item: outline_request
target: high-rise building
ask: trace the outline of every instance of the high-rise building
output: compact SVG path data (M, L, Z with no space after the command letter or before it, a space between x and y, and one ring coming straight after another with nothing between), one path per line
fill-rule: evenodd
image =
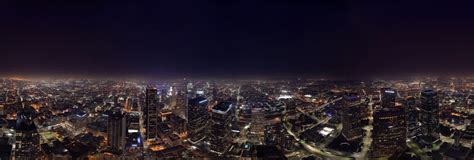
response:
M180 117L176 115L171 115L169 119L170 126L174 132L180 135L183 135L187 133L187 127L186 120L181 117Z
M195 98L195 92L196 94L195 89L195 88L193 84L194 83L189 82L188 84L187 82L186 89L186 93L188 97L188 99Z
M209 117L208 104L208 100L202 97L198 97L193 99L189 100L188 107L187 106L188 112L187 110L188 115L187 124L189 141L193 143L199 142L199 141L203 140L206 136L206 128L208 121Z
M176 99L176 105L174 110L173 111L175 114L185 119L187 119L188 116L187 115L188 97L185 90L181 90L177 92Z
M230 145L231 143L231 124L234 117L234 107L231 103L225 102L221 102L212 108L210 124L210 149L211 151L220 155L224 153Z
M138 147L142 147L142 142L140 130L140 113L138 112L130 112L126 115L128 116L127 123L127 130L126 137L127 135L126 142L127 140L126 146L133 148Z
M108 114L107 133L108 137L108 145L114 149L119 151L123 151L126 141L125 142L126 134L126 117L121 108L117 107L115 107L110 110Z
M419 118L419 122L421 123L420 131L422 136L421 141L427 145L425 146L429 146L435 142L439 139L439 101L438 96L436 91L432 90L425 90L421 92L421 98L420 96L421 103L419 108L420 110Z
M124 109L127 111L131 111L132 107L132 103L133 103L131 98L130 97L126 97L125 100Z
M403 152L406 147L406 125L405 112L404 108L402 104L396 102L397 98L397 92L390 88L381 88L381 103L376 105L374 108L373 123L373 128L372 137L373 139L371 156L375 158L384 157L389 157L395 154Z
M172 88L171 86L168 92L168 96L169 96L168 100L168 104L173 110L177 109L177 100L178 92L176 88L176 87L173 86Z
M345 138L349 141L352 141L357 139L363 137L363 130L362 115L363 104L360 98L357 94L358 93L345 93L343 97L342 110L342 116L341 120L343 125L342 133Z
M419 127L418 124L418 111L416 107L416 101L415 97L408 96L404 101L405 108L407 129L407 135L410 136L415 136L418 132Z
M157 137L157 133L158 115L159 112L158 107L158 101L157 88L147 87L146 92L145 107L144 111L146 132L145 137L147 139L153 139Z
M138 132L140 128L140 113L135 111L131 112L130 112L126 115L128 116L127 123L127 129L130 130L134 130L131 132L134 132L136 130Z
M35 111L31 108L23 108L17 113L17 117L15 129L16 129L15 149L14 154L17 159L33 159L41 157L40 142L40 136L38 132L37 133L37 128L33 121L35 115Z

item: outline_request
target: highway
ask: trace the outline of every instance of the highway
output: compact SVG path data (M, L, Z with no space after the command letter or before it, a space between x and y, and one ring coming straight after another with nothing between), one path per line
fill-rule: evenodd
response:
M344 157L336 155L332 153L328 152L316 147L314 147L308 144L302 140L297 137L298 136L294 134L288 126L289 124L291 127L291 124L285 122L284 125L289 135L290 135L297 140L299 144L303 146L308 152L318 155L328 158L335 159L342 159L340 160L347 159L354 159L349 157Z
M328 158L333 159L354 159L354 158L347 156L340 155L344 153L333 153L326 150L328 149L323 149L308 144L303 140L299 139L297 135L291 131L291 125L293 124L288 123L286 118L284 118L283 123L289 135L290 135L301 145L309 152L318 155ZM327 118L323 120L321 120L314 116L308 114L299 109L298 110L299 112L316 120L319 122L315 125L321 125L319 124L327 123L330 119L331 118ZM315 108L316 109L312 111L318 111L326 107L330 104L338 101L342 99L343 98L337 98L337 99L319 106Z

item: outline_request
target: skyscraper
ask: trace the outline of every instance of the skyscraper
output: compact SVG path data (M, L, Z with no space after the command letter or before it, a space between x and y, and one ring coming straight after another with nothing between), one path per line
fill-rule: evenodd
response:
M127 147L131 146L132 147L142 147L142 141L140 131L140 113L138 112L129 112L127 115L127 131L126 135Z
M157 133L158 113L158 105L157 88L147 87L146 90L145 108L144 110L145 120L145 124L146 130L145 139L153 139L157 137Z
M172 88L171 86L168 92L168 97L169 95L168 102L169 107L173 109L174 110L178 109L177 108L176 105L177 107L177 100L178 92L176 88L176 87L173 86Z
M230 145L231 141L230 136L231 128L230 130L232 119L233 121L234 113L234 108L232 104L227 102L221 102L212 108L210 124L210 148L212 152L219 154L223 154L227 149Z
M174 110L173 111L175 114L185 119L187 119L187 111L188 101L188 97L185 90L181 90L177 92L176 99L176 106Z
M116 107L110 110L108 114L107 132L108 138L108 145L114 149L121 151L124 149L126 141L125 142L126 134L126 118L124 114L121 109L122 108Z
M208 100L202 97L198 97L193 99L189 100L188 107L187 106L188 112L187 110L188 115L187 119L188 123L187 124L189 141L193 143L199 142L200 141L205 138L206 134L206 128L209 117L208 106Z
M408 96L404 101L406 117L407 131L407 135L409 136L413 136L417 134L418 132L419 127L418 126L418 111L416 107L416 101L415 97Z
M423 136L421 141L427 145L430 145L439 139L439 130L438 132L439 126L438 128L439 122L439 101L438 96L436 91L432 90L425 90L421 92L421 98L420 96L421 103L419 108L420 110L419 121L421 124L420 131Z
M362 128L363 126L361 114L363 105L357 93L345 93L343 97L342 110L343 111L341 120L342 120L343 127L342 132L343 136L349 141L355 140L359 138L363 137L363 130Z
M397 92L390 88L381 88L381 101L380 105L376 105L374 109L373 122L373 134L372 132L373 139L371 156L375 158L384 157L388 157L394 154L403 152L405 148L406 144L406 125L405 112L403 106L399 103L396 102L397 96Z

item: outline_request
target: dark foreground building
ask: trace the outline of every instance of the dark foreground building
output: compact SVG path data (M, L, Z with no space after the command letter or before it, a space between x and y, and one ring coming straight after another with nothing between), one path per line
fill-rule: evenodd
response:
M6 159L4 160L10 159L11 154L12 150L12 146L13 145L9 144L9 139L5 137L0 137L0 158L1 160Z
M439 134L439 98L437 92L433 90L425 90L421 92L421 98L420 96L421 102L419 109L420 108L419 122L421 123L420 131L422 136L421 138L421 142L424 146L428 147L435 143L439 140L440 135Z
M287 159L281 149L274 145L253 145L251 151L251 156L252 160L265 160L272 159L285 160Z
M196 143L201 141L201 140L205 139L206 135L206 128L208 123L209 117L208 105L208 101L207 99L202 97L198 97L190 100L189 101L187 109L188 109L187 125L189 141L192 143Z
M227 149L231 144L231 129L231 125L230 125L234 116L234 108L233 104L226 102L221 102L212 108L210 124L210 147L211 151L220 155L222 155Z
M363 125L362 120L363 118L361 113L363 112L363 104L360 98L357 93L345 93L343 97L342 110L342 123L343 125L342 134L348 141L352 141L363 137Z
M158 115L159 110L158 109L158 101L157 88L148 87L147 86L146 91L145 107L143 112L145 116L145 121L146 133L145 138L148 139L153 139L157 137L157 133Z
M390 88L381 88L381 102L374 107L373 134L373 139L371 156L374 158L378 158L389 157L395 154L400 153L404 151L406 147L406 125L405 112L404 108L402 104L396 102L397 96L397 92Z
M108 145L114 149L115 150L119 151L123 151L124 147L125 147L126 129L126 117L125 115L119 107L116 107L109 111L108 118L108 123L107 127L108 127L107 131L108 135Z

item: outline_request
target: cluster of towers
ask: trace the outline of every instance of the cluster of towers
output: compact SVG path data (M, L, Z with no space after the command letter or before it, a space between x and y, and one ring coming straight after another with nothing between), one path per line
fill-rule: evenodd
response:
M417 99L413 97L409 97L405 99L399 98L397 91L391 88L382 88L380 91L380 99L375 99L369 100L361 98L357 93L347 93L343 96L341 120L343 125L342 134L349 142L364 137L364 131L363 127L367 125L363 121L366 110L364 109L372 107L372 119L371 123L373 127L371 136L372 140L370 156L375 158L388 157L395 154L403 152L406 148L407 137L418 136L423 146L432 146L432 144L439 140L438 124L439 106L439 102L437 92L433 90L423 90L420 95L418 104Z
M210 107L209 100L201 95L187 100L187 105L184 110L185 114L188 141L193 144L196 144L204 142L208 142L210 151L221 155L231 144L230 130L231 123L234 119L235 112L235 108L232 103L224 102L219 103ZM152 139L158 136L157 133L157 126L159 114L162 108L158 102L157 90L154 88L146 88L146 95L145 105L143 113L145 121L146 135L146 139Z

